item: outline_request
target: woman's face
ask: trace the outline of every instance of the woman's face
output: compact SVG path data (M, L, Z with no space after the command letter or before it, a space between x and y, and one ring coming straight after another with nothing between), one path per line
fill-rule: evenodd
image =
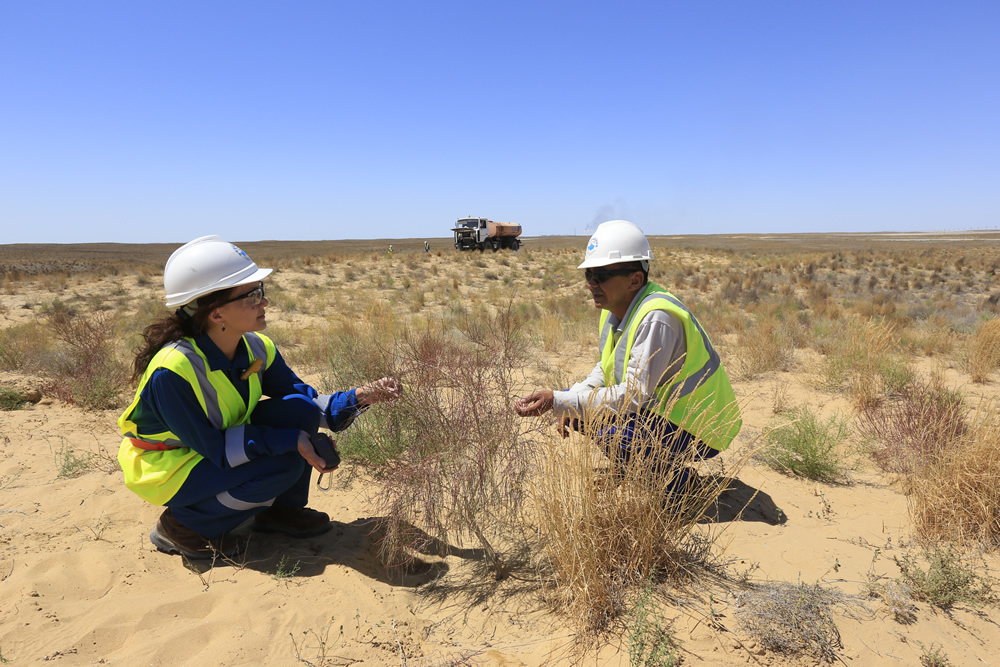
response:
M250 331L263 331L266 327L266 316L265 309L269 302L264 295L263 283L240 286L232 289L227 303L219 307L216 311L221 318L221 322L225 324L227 332L231 329L241 334Z

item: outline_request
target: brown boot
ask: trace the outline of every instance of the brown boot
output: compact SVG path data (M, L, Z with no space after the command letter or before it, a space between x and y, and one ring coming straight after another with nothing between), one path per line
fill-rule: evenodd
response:
M332 528L329 517L326 513L304 507L294 507L274 505L262 511L255 516L253 529L262 532L280 532L296 538L315 536L325 533Z
M180 524L173 516L169 507L161 515L156 525L150 534L150 541L161 551L168 554L179 554L189 559L196 560L212 559L217 557L226 558L232 558L239 553L241 546L237 540L229 536L219 539L209 539Z

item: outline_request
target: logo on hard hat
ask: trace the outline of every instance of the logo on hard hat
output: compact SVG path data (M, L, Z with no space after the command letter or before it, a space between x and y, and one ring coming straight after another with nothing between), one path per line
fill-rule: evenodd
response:
M587 247L587 252L590 253L596 250L598 246L598 239L596 236L592 236Z
M250 259L248 255L240 248L234 244L230 244L236 253L242 256L248 260L249 261Z

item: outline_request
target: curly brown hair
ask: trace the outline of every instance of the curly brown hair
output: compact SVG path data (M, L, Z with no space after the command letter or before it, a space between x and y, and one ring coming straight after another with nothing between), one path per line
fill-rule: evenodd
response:
M193 338L204 333L207 329L207 323L209 314L230 297L235 287L210 293L201 297L194 302L197 306L194 315L190 314L182 307L147 326L142 333L143 341L136 349L132 367L131 382L136 383L141 379L153 357L166 344L187 337Z

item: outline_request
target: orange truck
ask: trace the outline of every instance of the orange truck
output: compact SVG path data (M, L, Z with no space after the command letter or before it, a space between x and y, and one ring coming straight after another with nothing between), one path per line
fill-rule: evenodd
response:
M459 218L453 228L455 247L460 250L472 250L476 249L483 251L488 248L494 251L504 248L516 251L520 246L521 225L509 222L496 222L480 217Z

